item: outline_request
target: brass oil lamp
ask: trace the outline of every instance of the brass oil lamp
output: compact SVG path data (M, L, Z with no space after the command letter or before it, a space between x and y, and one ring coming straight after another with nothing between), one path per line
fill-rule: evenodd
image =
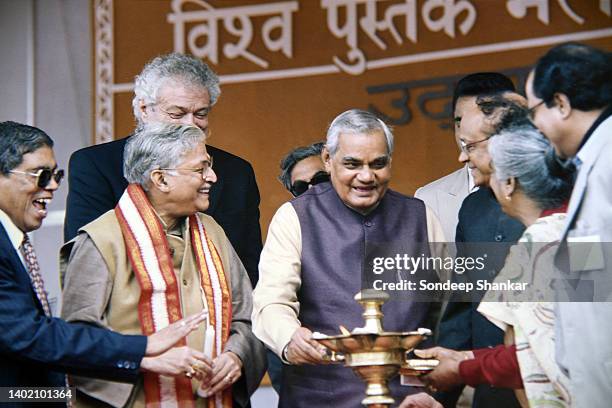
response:
M365 321L364 327L355 329L351 332L341 327L342 334L331 336L319 333L313 333L313 339L329 349L331 353L330 359L334 362L343 362L345 366L352 368L355 373L366 382L366 396L361 403L368 408L384 408L391 407L395 402L391 395L388 382L399 373L401 367L403 374L416 375L434 368L439 363L435 360L408 360L406 357L419 343L432 334L431 330L422 328L415 331L405 332L385 332L382 325L383 316L382 305L390 298L387 293L370 289L359 292L354 299L364 307L363 317Z

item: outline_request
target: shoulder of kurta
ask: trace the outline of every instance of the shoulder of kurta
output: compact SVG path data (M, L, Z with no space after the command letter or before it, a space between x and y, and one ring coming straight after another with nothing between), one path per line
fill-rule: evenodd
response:
M301 254L302 247L301 226L297 213L291 202L286 202L277 210L272 219L269 226L268 233L262 256L271 249L278 249L280 245L285 248L287 244L293 245L298 254Z
M118 260L125 260L127 255L122 232L114 210L109 210L98 218L80 229L79 233L86 233L99 251L108 267L111 272L116 270Z
M102 241L116 241L118 235L122 235L121 228L114 209L106 212L95 220L84 226L78 231L80 232L85 231L92 239Z
M231 244L228 239L226 234L222 227L210 216L206 214L202 213L197 213L197 215L201 221L204 228L209 237L217 247L217 250L228 256L227 250L227 246Z
M280 206L274 215L270 225L271 228L274 223L275 227L282 228L288 231L296 231L301 237L301 232L299 219L296 211L291 202L286 202Z
M237 256L233 248L222 227L209 215L202 213L197 213L197 215L201 221L206 233L213 243L220 257L224 270L231 272L225 275L228 282L233 282L232 273L237 273L232 268L233 263L231 262L232 256Z
M198 212L197 215L202 222L203 226L207 229L215 230L215 232L220 232L224 235L226 234L225 233L221 226L217 223L215 219L209 215L204 213Z

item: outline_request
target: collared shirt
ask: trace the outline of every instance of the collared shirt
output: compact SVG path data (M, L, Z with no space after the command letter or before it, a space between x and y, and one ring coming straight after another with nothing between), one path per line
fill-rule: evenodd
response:
M589 160L590 158L594 157L598 154L595 150L599 148L598 144L589 143L591 136L602 123L612 115L612 106L610 106L605 109L593 123L583 137L576 155L571 159L575 165L578 172L582 164Z
M579 159L580 163L584 162L584 156L585 146L586 146L591 136L595 131L608 117L612 116L612 106L608 106L598 117L593 123L587 131L583 137L579 146L578 151L576 155Z
M478 190L480 186L476 186L474 182L474 178L468 166L466 164L465 168L467 173L468 181L468 194Z
M6 231L8 235L12 245L19 256L22 263L27 270L26 265L20 250L19 249L23 242L25 234L17 227L9 216L4 211L0 209L0 222Z

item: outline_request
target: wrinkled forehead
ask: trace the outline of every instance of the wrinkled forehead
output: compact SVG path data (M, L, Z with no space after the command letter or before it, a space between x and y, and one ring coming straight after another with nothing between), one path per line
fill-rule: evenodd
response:
M478 108L476 104L476 96L462 96L457 99L455 106L454 117L463 117L467 113Z
M201 85L188 83L180 79L174 78L166 78L157 90L156 99L156 103L164 103L169 105L182 106L190 106L197 105L208 106L210 102L210 96L208 90Z
M22 162L18 167L31 170L46 168L53 169L57 167L57 163L55 158L54 153L52 148L48 146L42 146L37 149L29 153L25 153L22 157Z
M201 142L202 143L197 143L195 147L186 149L180 157L179 164L183 165L192 164L201 164L206 161L210 161L210 156L207 151L205 143Z
M461 123L457 131L459 138L466 143L470 143L476 141L481 140L489 136L489 133L492 129L492 127L481 110L474 104L475 108L465 112L461 118Z
M324 164L320 156L316 155L314 156L310 156L297 162L292 169L290 174L291 182L295 182L297 180L309 181L315 173L326 170Z
M335 155L340 159L349 157L364 161L379 157L384 157L389 156L388 148L383 130L376 130L368 132L348 132L340 133L338 140L338 149Z

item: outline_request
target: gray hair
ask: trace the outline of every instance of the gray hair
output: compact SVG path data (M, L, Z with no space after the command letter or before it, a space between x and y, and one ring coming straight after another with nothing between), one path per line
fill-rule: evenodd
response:
M24 155L35 151L43 147L47 147L52 148L54 143L50 137L43 131L38 128L10 121L0 122L0 174L6 175L22 163Z
M390 128L380 119L370 112L363 110L353 109L344 112L337 116L332 122L327 132L327 136L326 145L330 155L334 155L338 149L339 135L344 133L353 134L370 134L376 131L383 131L385 138L389 157L393 151L394 142L393 135Z
M278 178L285 188L290 191L292 186L291 183L291 172L297 163L309 157L316 156L320 157L324 146L324 142L318 142L308 146L298 147L290 152L282 159L280 164L281 172Z
M527 197L536 202L542 210L557 208L568 200L572 191L574 176L574 168L559 161L550 142L533 124L510 128L508 128L489 140L488 148L495 170L493 177L502 182L514 177L519 187Z
M128 182L138 184L147 192L152 171L163 168L175 168L180 162L184 155L206 141L206 134L200 129L191 125L185 125L161 123L148 123L141 127L127 142L124 151L124 175Z
M134 97L132 101L133 111L138 123L142 123L141 119L140 102L142 100L146 106L157 103L157 93L167 80L176 80L191 87L205 88L209 93L211 106L217 102L221 92L217 75L204 63L195 57L177 53L170 54L158 56L145 65L141 73L135 77L134 92Z

